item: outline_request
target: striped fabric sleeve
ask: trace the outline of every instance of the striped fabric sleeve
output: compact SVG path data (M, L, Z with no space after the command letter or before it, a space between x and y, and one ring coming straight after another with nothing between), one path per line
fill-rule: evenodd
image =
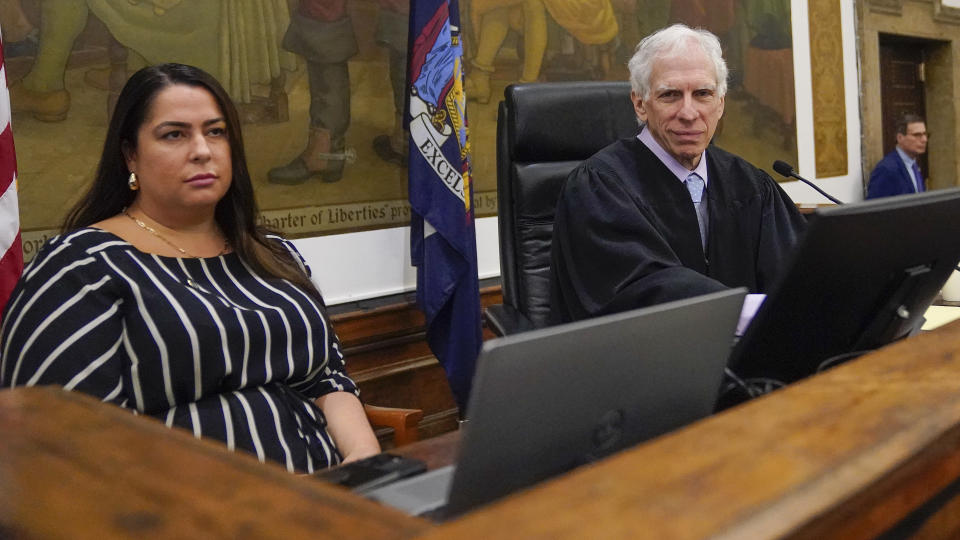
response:
M12 296L4 318L0 338L0 386L5 387L59 384L70 390L77 390L123 406L126 400L122 371L125 356L120 298L113 290L112 278L98 258L71 244L72 235L51 239L26 269Z
M304 257L302 255L292 242L279 236L270 235L266 238L279 242L290 254L295 262L299 265L300 269L308 278L312 278L312 272Z
M323 321L323 338L326 342L326 353L327 361L324 367L302 384L293 384L294 389L313 399L332 392L339 391L349 392L359 397L359 390L354 382L347 374L345 368L345 361L339 340L328 317L322 298L318 310ZM268 237L279 242L291 253L294 260L298 263L305 274L310 277L312 273L304 258L290 240L275 236Z
M329 359L327 365L317 373L315 377L307 381L303 386L293 385L298 391L310 398L315 399L326 394L338 391L349 392L359 397L359 390L354 382L347 374L345 370L345 361L337 337L333 333L329 351Z

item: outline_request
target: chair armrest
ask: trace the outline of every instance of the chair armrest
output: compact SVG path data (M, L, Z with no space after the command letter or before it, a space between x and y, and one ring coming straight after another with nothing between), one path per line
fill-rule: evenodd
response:
M394 443L397 447L418 441L419 437L418 425L423 417L423 411L419 409L410 409L382 407L364 404L364 410L369 422L374 426L388 427L394 429Z
M484 316L488 326L497 336L505 336L519 333L535 329L532 321L514 307L508 304L498 304L488 306L484 311Z

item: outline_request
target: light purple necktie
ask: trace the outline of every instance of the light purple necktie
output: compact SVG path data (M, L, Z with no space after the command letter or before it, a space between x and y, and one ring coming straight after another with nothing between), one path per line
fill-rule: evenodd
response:
M925 191L923 178L920 169L915 161L912 165L912 169L914 176L916 184L916 191L921 192Z
M702 204L703 193L705 186L704 181L697 173L691 173L684 182L694 204L697 216L703 250L706 252L707 228L706 204Z

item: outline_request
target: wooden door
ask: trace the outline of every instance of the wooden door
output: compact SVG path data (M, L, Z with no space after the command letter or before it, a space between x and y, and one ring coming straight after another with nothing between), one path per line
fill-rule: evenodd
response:
M924 46L923 42L907 41L891 36L880 35L880 71L883 138L883 155L893 151L896 144L896 122L903 114L910 113L919 115L926 118L924 75ZM923 154L918 161L924 176L928 178L927 155Z

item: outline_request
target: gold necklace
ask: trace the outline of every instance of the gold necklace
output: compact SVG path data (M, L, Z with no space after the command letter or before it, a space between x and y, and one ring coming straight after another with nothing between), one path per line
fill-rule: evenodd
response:
M130 214L125 206L122 210L122 214L128 217L136 223L140 227L179 252L183 255L190 258L202 258L189 252L173 243L152 227L148 225L138 218ZM218 257L226 254L229 249L229 242L225 239L223 248L216 256Z

